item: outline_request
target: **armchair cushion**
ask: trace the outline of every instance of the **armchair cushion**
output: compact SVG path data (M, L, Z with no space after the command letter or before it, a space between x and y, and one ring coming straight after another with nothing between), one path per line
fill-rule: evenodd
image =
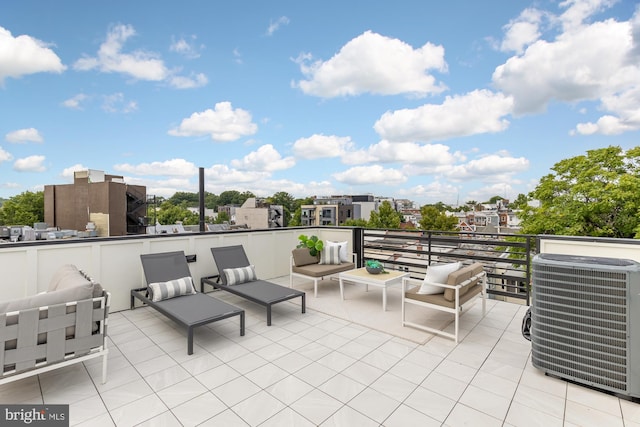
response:
M319 259L315 256L312 256L308 248L297 248L292 250L292 254L295 267L301 267L306 265L317 264Z
M483 265L477 262L449 274L447 281L447 284L452 285L457 285L477 275L483 271ZM459 293L461 299L471 288L479 288L475 285L479 281L475 280L460 288ZM454 289L446 289L444 293L444 298L449 301L454 301L455 297L455 293Z
M27 297L3 302L0 303L0 313L5 313L33 308L83 300L93 298L93 284L89 283L82 285L76 286L54 291L42 293Z
M423 283L417 293L428 295L444 293L445 289L443 287L432 284L437 283L443 284L448 283L448 278L450 274L460 269L461 265L461 262L455 262L446 264L429 266L426 273Z

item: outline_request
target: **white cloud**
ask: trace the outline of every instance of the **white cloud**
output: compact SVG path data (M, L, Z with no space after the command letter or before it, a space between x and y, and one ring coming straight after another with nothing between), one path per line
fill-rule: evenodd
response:
M138 109L137 102L125 100L123 93L116 93L109 95L105 95L103 98L104 101L102 107L103 110L110 113L125 113L125 114L137 111Z
M24 128L26 129L21 129L7 133L5 136L6 141L13 143L18 143L20 144L30 142L42 143L43 139L38 130L34 128Z
M509 181L514 174L527 170L530 166L528 159L521 157L516 158L511 156L507 153L499 153L489 155L476 159L470 161L465 164L454 166L445 170L444 174L448 179L458 182L473 180L477 179L486 182L498 182Z
M559 19L562 24L564 31L571 31L581 26L586 19L601 11L609 8L615 4L618 0L565 0L558 5L567 10L560 15Z
M141 175L152 176L156 175L167 176L190 177L198 175L198 167L191 162L181 159L172 159L166 161L160 162L142 163L137 165L125 164L118 164L114 166L114 169L119 172L132 174L135 175Z
M533 8L529 8L522 11L518 18L512 21L503 28L505 32L505 36L500 46L500 50L506 52L512 51L517 53L521 53L529 45L539 39L541 35L539 28L541 22L542 14L539 10Z
M257 125L253 123L251 115L248 111L238 108L234 110L230 102L220 102L215 105L214 109L208 109L202 112L193 113L189 118L184 118L179 126L168 131L169 135L176 136L186 136L184 137L209 135L213 141L225 142L234 141L244 136L255 134L257 130Z
M589 122L577 124L575 130L569 133L574 134L590 135L594 134L615 135L640 129L640 84L620 94L602 97L602 109L614 113L615 115L606 114L600 117L595 123Z
M512 112L513 104L513 99L500 93L496 93L486 90L476 90L465 95L449 97L449 95L441 105L427 104L415 109L404 109L386 113L375 123L374 128L382 138L391 142L430 141L447 139L484 133L494 133L504 131L510 123L503 117Z
M553 99L567 102L576 102L584 100L595 100L627 90L638 85L640 78L640 69L635 61L629 61L633 46L632 32L630 22L618 22L614 20L606 20L587 25L576 26L572 24L571 31L562 33L553 41L539 40L529 46L522 55L513 57L495 69L492 79L495 86L514 99L514 111L519 114L543 112ZM577 5L584 2L571 1ZM592 2L602 4L606 2Z
M12 154L8 152L1 147L0 148L0 163L12 160L13 158Z
M481 188L468 192L464 201L474 200L481 203L489 201L493 196L499 196L514 200L517 195L517 192L508 180L503 182L497 182L491 185L481 187Z
M45 160L45 156L37 155L33 155L24 158L18 159L14 162L13 169L19 172L44 172L46 169L43 164Z
M460 160L462 155L459 153L451 153L448 146L440 144L425 144L423 145L409 142L405 143L394 143L384 140L376 144L372 145L366 149L345 154L342 159L344 163L349 164L376 163L374 162L412 164L433 166L453 164L456 160Z
M192 35L189 41L182 37L177 40L173 39L171 44L169 48L170 51L180 54L189 59L194 59L200 57L200 52L198 51L204 47L202 45L197 47L196 43L197 37L194 35Z
M75 62L74 69L84 71L98 69L103 72L115 72L127 74L137 79L143 80L160 81L164 79L169 75L169 71L160 58L158 54L141 50L138 50L131 53L122 53L123 46L127 40L136 34L135 29L130 25L124 25L120 24L112 27L108 33L105 42L102 43L96 57L85 57L80 59Z
M88 99L88 96L84 94L80 93L62 102L62 106L73 109L82 110L82 103Z
M61 177L62 177L68 181L72 182L74 178L74 172L79 171L85 171L89 169L89 168L81 164L76 164L66 168L62 170Z
M343 172L335 173L332 176L339 182L355 185L368 185L372 184L387 185L395 185L400 184L406 181L407 177L399 170L390 168L386 169L379 165L372 165L370 166L360 166L351 168Z
M259 149L250 153L240 160L231 160L231 166L241 170L264 171L273 172L271 171L282 170L292 168L295 164L295 159L292 157L283 158L277 150L270 143L257 148Z
M278 18L275 22L271 21L266 33L269 36L273 35L282 25L288 25L290 21L286 16L281 16L283 17Z
M315 134L307 138L301 138L294 142L293 147L293 152L297 158L306 159L313 159L344 156L354 145L349 137L340 137L332 135Z
M200 73L196 74L194 73L188 77L184 76L173 76L168 79L169 85L177 89L189 89L196 88L204 86L208 83L208 79L204 74Z
M259 171L240 171L221 164L217 164L205 169L205 175L208 180L215 184L223 183L228 187L230 184L235 186L237 184L257 182L266 179L271 175L267 172Z
M457 187L447 183L442 183L438 181L427 184L420 184L407 189L399 190L398 195L400 197L405 197L414 200L422 200L421 205L441 202L452 205L456 203L458 199L460 189Z
M2 85L6 77L19 78L25 75L44 72L62 73L66 68L52 49L45 43L28 35L12 36L11 32L0 26L0 85Z
M170 86L180 89L199 87L207 83L206 76L200 73L188 77L180 76L176 74L179 69L173 70L169 69L158 53L142 50L136 50L128 53L122 51L125 43L136 34L134 26L120 24L112 27L108 32L105 40L101 45L95 57L87 56L77 60L74 64L74 69L81 71L87 71L95 69L107 73L121 73L140 80L153 81L167 81Z
M437 81L428 71L435 70L444 72L448 69L444 57L444 47L428 43L417 49L400 40L387 37L368 31L345 44L337 54L327 61L317 61L310 64L310 56L306 55L300 56L297 60L307 80L300 80L296 85L306 94L327 98L339 96L353 96L365 93L370 93L386 95L407 94L422 96L442 92L446 87Z

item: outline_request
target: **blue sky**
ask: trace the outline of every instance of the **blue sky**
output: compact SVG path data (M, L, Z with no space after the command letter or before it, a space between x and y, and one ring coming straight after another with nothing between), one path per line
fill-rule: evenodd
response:
M471 200L484 201L495 195L511 198L530 191L557 161L613 144L626 148L637 146L640 126L640 10L637 2L598 0L540 1L387 1L367 0L307 2L299 1L112 1L108 2L7 0L0 4L0 198L43 189L44 185L72 183L73 170L95 169L125 177L127 183L147 186L147 193L168 197L177 191L198 192L198 167L205 168L206 190L217 194L227 190L250 191L262 197L284 190L295 197L363 194L412 199L419 205L441 201L453 205Z

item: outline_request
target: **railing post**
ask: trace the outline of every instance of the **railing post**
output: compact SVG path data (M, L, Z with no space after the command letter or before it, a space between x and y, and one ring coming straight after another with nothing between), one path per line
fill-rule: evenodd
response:
M360 227L354 227L352 236L353 244L353 250L356 255L356 264L357 268L362 267L363 263L364 253L364 229Z

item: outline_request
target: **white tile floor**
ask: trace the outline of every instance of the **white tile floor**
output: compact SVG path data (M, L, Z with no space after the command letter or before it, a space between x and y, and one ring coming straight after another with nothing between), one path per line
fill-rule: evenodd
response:
M171 321L148 308L112 313L109 319L109 370L107 384L100 384L100 361L94 360L0 386L0 403L70 403L70 425L103 426L390 426L640 426L640 405L544 375L530 365L531 345L520 335L520 324L525 307L503 302L490 301L484 319L472 312L462 316L463 340L457 345L447 338L435 337L423 346L310 310L302 315L298 305L286 302L274 306L272 327L266 327L264 308L226 296L229 301L247 309L247 334L240 338L237 317L197 329L193 356L186 355L186 336Z

